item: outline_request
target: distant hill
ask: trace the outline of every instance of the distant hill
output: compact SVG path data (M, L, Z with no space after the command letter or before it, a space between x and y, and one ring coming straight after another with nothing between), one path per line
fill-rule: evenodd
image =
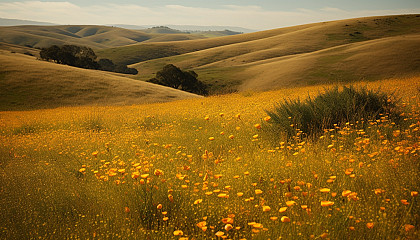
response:
M0 26L10 26L27 25L44 25L46 26L55 25L57 24L47 22L43 22L33 21L27 20L13 19L0 18Z
M157 102L164 102L190 98L196 98L200 96L171 88L152 84L127 78L120 74L114 74L100 71L83 69L37 60L33 57L7 51L0 50L0 111L15 110L27 110L45 108L51 108L67 106L100 105L127 105Z
M235 91L266 90L288 87L335 83L348 83L363 80L369 81L396 77L401 78L420 75L420 14L406 15L368 17L309 24L250 33L241 34L228 30L206 32L213 35L211 39L203 33L199 34L183 33L169 26L157 27L146 30L132 30L115 27L95 26L28 26L0 27L0 49L36 56L38 50L31 48L63 43L89 46L94 48L99 58L108 58L119 64L128 64L140 71L138 75L129 77L138 80L149 80L165 65L171 63L185 70L193 70L198 73L199 79L209 85L211 93L223 93ZM95 79L103 74L97 71L90 71L88 75ZM39 81L50 77L49 72L39 76ZM123 83L132 84L126 77ZM2 74L7 74L1 67ZM55 72L55 76L62 74ZM219 32L222 36L216 37Z
M244 28L240 27L230 26L209 26L187 25L174 25L171 24L167 25L163 25L169 28L184 32L197 32L218 31L222 31L227 30L236 32L245 33L257 32L258 30ZM118 24L114 24L110 25L106 25L108 26L112 26L129 29L141 30L156 27L156 25L138 25Z
M173 29L166 26L155 26L157 27L153 27L142 30L142 31L147 33L168 34L174 34L185 33L179 30Z
M288 86L364 80L373 80L393 77L394 75L405 76L420 74L420 15L403 15L361 18L310 24L225 37L178 42L164 43L143 43L100 51L100 55L109 57L117 62L132 63L139 62L130 66L139 69L138 79L146 80L166 64L170 63L187 70L193 70L197 72L201 80L211 85L214 91L229 91L253 89L259 89L264 90ZM149 51L155 53L159 50L161 56L148 55Z
M131 30L122 28L90 25L63 25L61 26L22 26L0 27L0 42L24 46L40 48L44 47L48 47L55 44L56 45L70 44L87 46L96 49L102 49L111 47L124 46L159 38L167 34L149 33L138 30ZM185 33L177 33L183 37L178 36L175 40L183 39L184 40L203 38L203 36L197 36ZM175 41L169 37L164 40L167 41Z
M52 45L59 45L68 44L88 46L94 49L103 49L112 47L125 46L143 42L166 42L177 41L194 40L236 34L238 33L226 30L218 32L194 32L194 34L189 33L163 26L140 30L135 30L115 27L88 25L72 25L50 26L23 25L21 26L12 26L0 27L0 42L28 47L39 48L48 47Z
M218 37L229 36L235 35L242 34L241 32L237 32L229 30L225 29L227 30L219 31L193 31L190 33L207 37L208 38Z

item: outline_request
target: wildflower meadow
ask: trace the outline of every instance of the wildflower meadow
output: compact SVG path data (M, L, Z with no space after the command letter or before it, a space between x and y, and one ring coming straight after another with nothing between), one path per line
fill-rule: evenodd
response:
M292 137L273 133L274 119L267 112L286 99L301 99L322 94L326 86L281 90L262 93L249 92L167 103L114 107L74 107L18 112L0 112L0 239L420 239L420 213L420 170L419 156L420 144L420 97L418 87L413 84L405 88L384 88L399 109L398 122L383 112L374 119L365 119L337 124L310 138L295 125ZM403 80L394 80L395 86L402 86ZM382 83L368 87L377 89Z

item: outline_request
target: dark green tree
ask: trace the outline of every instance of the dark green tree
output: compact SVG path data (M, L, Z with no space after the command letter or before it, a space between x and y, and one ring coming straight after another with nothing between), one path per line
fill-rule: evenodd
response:
M59 56L58 56L61 50L59 46L55 45L52 46L48 48L44 48L40 51L40 55L41 59L43 59L49 61L53 61L58 62Z
M99 65L101 70L106 71L114 71L114 70L116 66L110 59L100 59L98 62Z
M148 80L148 82L155 83L153 84L158 84L194 93L204 95L208 94L207 87L205 84L197 79L198 75L193 71L183 71L177 67L172 64L166 64L161 71L156 72L156 77Z
M40 58L49 61L53 61L57 63L83 68L92 69L98 69L106 71L110 71L114 72L130 74L136 74L139 72L133 68L129 68L125 65L115 65L111 60L107 59L101 59L98 61L96 61L97 57L95 53L91 48L83 46L70 45L66 45L60 46L54 45L50 47L42 49L40 53Z

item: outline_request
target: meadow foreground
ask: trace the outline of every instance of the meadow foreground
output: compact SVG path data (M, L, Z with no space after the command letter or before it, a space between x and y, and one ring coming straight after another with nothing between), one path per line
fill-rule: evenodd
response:
M338 125L315 139L307 139L298 134L289 140L270 134L271 121L264 110L271 110L278 101L319 94L324 86L288 89L261 93L249 92L165 103L118 107L77 107L18 112L0 112L0 225L0 239L243 239L419 239L420 210L418 192L420 188L419 174L420 122L420 79L416 77L359 84L391 93L400 98L402 123L396 124L385 115L377 120Z

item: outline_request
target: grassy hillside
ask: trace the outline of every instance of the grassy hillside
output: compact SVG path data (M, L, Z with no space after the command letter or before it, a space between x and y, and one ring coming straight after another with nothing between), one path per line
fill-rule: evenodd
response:
M178 34L182 33L182 31L174 29L164 26L156 26L158 27L154 27L142 30L143 32L150 33L167 34Z
M296 86L302 86L327 83L348 83L363 80L367 81L397 77L420 76L420 35L404 35L402 36L385 38L344 45L310 53L302 54L259 61L245 65L244 69L241 73L237 75L237 79L241 79L240 90L256 89L261 90L269 90L274 88Z
M201 35L207 37L219 37L235 35L242 34L241 32L237 32L228 30L225 30L221 31L206 31L196 32L192 32L192 34L196 34Z
M323 82L386 78L396 74L415 75L419 73L418 63L419 59L418 51L420 44L420 18L415 15L393 16L362 18L305 25L293 27L228 37L183 42L150 44L139 44L121 48L104 50L101 54L108 54L112 59L115 55L118 62L129 52L133 53L124 62L132 62L136 59L137 52L146 51L139 59L144 62L131 65L139 70L139 77L144 80L151 76L165 64L172 63L182 68L196 70L202 80L212 85L214 89L224 88L245 89L256 87L263 90L285 86L304 84L317 84ZM162 48L167 55L176 54L181 55L146 61L147 52L155 47ZM250 84L251 81L260 81L261 78L268 79L258 83Z
M28 55L32 55L38 57L39 57L40 50L34 48L17 45L5 43L0 42L0 50L5 50L11 52L24 54Z
M405 15L401 16L391 16L360 18L303 25L238 35L224 37L181 42L146 44L139 44L103 50L101 54L110 58L117 62L123 62L127 64L135 64L137 52L142 52L141 48L148 48L152 51L157 51L161 48L170 48L175 50L176 54L187 53L207 49L214 48L213 55L218 55L215 60L222 60L230 56L235 56L257 51L268 50L272 49L278 52L265 57L278 57L293 54L309 52L349 43L407 34L419 33L420 25L418 15ZM202 65L212 61L201 61ZM229 50L234 52L229 54Z
M419 194L420 81L419 77L408 79L394 79L369 83L367 88L382 90L402 98L398 106L402 109L401 121L396 123L383 114L377 121L364 121L340 125L327 131L317 139L305 139L299 134L289 141L271 137L268 130L271 123L264 110L272 109L275 103L287 98L294 99L304 96L314 96L326 86L297 88L258 93L251 92L198 99L191 99L167 103L119 107L80 107L18 112L0 112L0 213L0 235L7 239L217 239L221 237L231 239L419 239L418 214L420 210Z
M159 33L150 33L139 30L130 30L121 28L102 26L74 25L65 25L63 26L20 26L0 27L0 42L3 42L11 44L41 48L50 46L54 44L58 45L67 44L82 45L91 47L97 49L101 49L110 47L123 46L145 41L150 40L156 37L159 38L167 34ZM183 37L182 39L196 39L199 37L193 35L184 33L184 34L178 33ZM179 35L177 40L181 39ZM165 41L165 39L161 39L161 41ZM169 38L168 40L173 41Z
M33 57L16 53L14 54L7 51L0 50L0 110L25 110L43 108L51 108L65 106L98 105L126 105L157 102L164 102L188 98L194 98L199 96L193 94L157 85L147 83L108 73L100 71L81 69L37 60Z

